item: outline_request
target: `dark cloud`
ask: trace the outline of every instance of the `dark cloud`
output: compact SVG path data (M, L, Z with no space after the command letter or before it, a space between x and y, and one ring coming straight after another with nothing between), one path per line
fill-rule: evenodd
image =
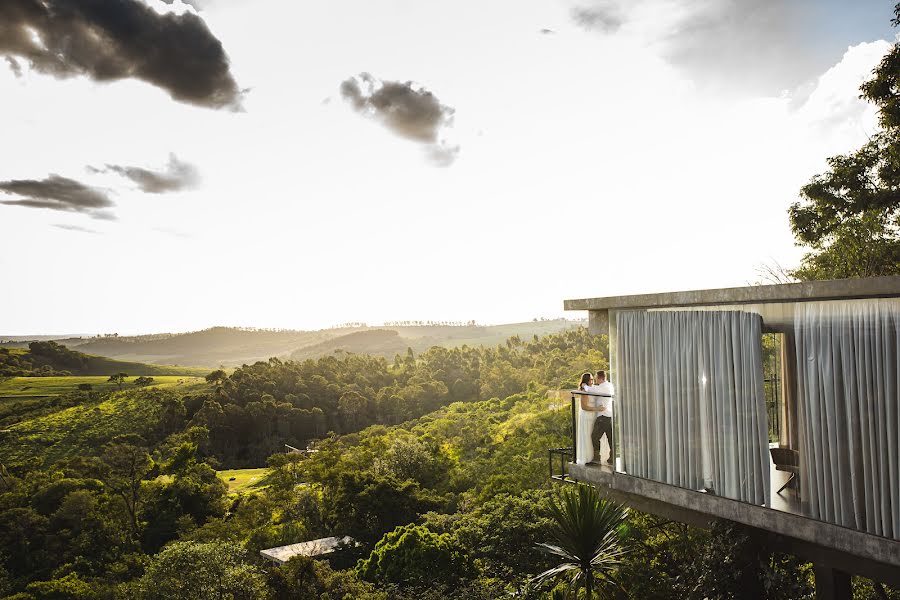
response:
M0 193L17 196L10 200L0 200L0 204L82 213L86 214L96 219L115 220L115 216L108 209L116 205L103 190L89 186L77 181L52 174L42 180L13 180L0 182Z
M554 34L557 33L553 30L548 28L543 28L539 30L539 33L546 35Z
M100 82L134 77L166 90L175 100L213 108L240 108L241 93L229 69L229 62L221 43L210 31L203 20L193 12L160 14L139 0L1 0L0 5L0 55L21 57L35 70L58 77L85 75Z
M155 171L133 166L124 166L107 164L104 169L90 169L94 171L110 171L126 177L138 185L139 189L147 193L159 194L178 191L195 187L199 182L199 172L194 166L177 158L174 154L170 154L169 161L165 171Z
M442 157L435 163L446 166L452 163L459 151L459 147L450 147L440 135L453 124L454 109L441 103L433 93L413 82L380 81L366 72L341 82L340 93L358 112L372 116L397 135L426 145L426 152L430 158Z
M95 230L75 225L63 224L55 224L52 226L63 230L77 232L95 234L101 233Z

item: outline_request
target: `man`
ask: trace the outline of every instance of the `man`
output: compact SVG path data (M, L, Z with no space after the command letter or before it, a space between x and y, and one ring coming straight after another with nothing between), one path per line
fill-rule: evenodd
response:
M614 463L614 454L612 428L612 408L614 392L614 386L606 380L606 372L601 370L596 373L595 384L590 387L590 391L607 396L609 398L599 398L600 402L600 409L593 429L592 436L594 446L599 454L600 448L600 443L604 433L607 437L607 442L610 448L610 451L607 463L611 465Z

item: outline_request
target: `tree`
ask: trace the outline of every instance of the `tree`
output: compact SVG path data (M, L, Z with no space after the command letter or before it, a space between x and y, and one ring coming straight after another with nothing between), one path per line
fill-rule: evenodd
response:
M221 369L217 369L205 376L205 380L209 383L218 384L227 379L227 375L225 371Z
M133 383L135 386L142 387L150 385L154 382L154 378L147 376L140 376L135 379Z
M108 488L124 502L129 519L132 534L137 540L141 529L138 516L143 498L141 494L141 482L150 470L152 465L152 461L146 449L144 440L135 434L116 436L111 442L104 446L103 460L104 468L100 478Z
M552 521L550 532L551 543L539 543L538 548L565 561L538 575L535 581L542 582L555 579L562 575L573 575L568 585L572 591L582 588L587 599L592 599L595 589L602 593L618 585L615 574L626 553L619 529L625 523L626 511L621 505L601 499L598 492L591 486L578 483L577 487L565 489L556 502L550 504L547 515Z
M38 599L55 600L90 600L98 597L98 593L76 573L69 573L63 577L47 581L37 581L29 584L26 589L31 596Z
M360 561L357 566L357 573L366 580L423 586L437 582L453 584L473 573L473 567L470 559L462 547L455 543L448 534L437 534L420 525L409 524L396 528L387 534L378 542L368 558Z
M347 532L362 540L373 542L399 525L403 525L417 520L419 514L440 508L442 504L441 499L421 488L418 483L410 481L399 481L391 476L380 476L370 472L358 473L350 471L341 473L334 484L326 491L324 501L324 515L326 523L337 532Z
M79 383L77 387L78 391L83 391L90 392L92 389L92 384L88 383Z
M122 386L125 380L129 376L123 372L112 374L107 381L113 383L117 384L119 390L121 390Z
M815 176L801 190L802 203L794 203L789 210L791 227L798 243L813 248L803 259L800 267L790 274L800 279L859 277L900 274L900 85L900 44L895 44L873 73L874 77L861 86L861 96L878 106L881 130L856 152L828 158L829 171ZM900 3L895 8L894 26L900 25Z
M227 598L252 600L268 597L263 575L258 568L247 562L245 551L235 544L227 542L198 543L194 542L174 542L153 558L137 585L138 597L148 599L190 598L194 600L209 600Z

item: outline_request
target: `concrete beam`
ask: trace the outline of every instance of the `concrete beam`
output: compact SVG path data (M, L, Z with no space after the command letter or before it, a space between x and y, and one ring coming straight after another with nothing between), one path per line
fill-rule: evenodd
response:
M614 309L635 309L742 304L759 304L785 302L894 297L900 297L900 276L804 282L787 284L687 291L565 300L564 305L565 310L583 310L596 311Z
M805 548L809 551L819 548L838 553L829 556L837 557L851 555L864 560L858 563L871 563L877 572L889 574L892 570L900 580L900 541L874 535L797 515L710 494L678 487L621 473L613 473L601 467L580 465L569 463L568 470L570 477L603 488L636 496L648 501L670 505L672 510L688 510L705 516L708 521L715 519L725 519L808 544ZM892 582L882 579L886 583Z

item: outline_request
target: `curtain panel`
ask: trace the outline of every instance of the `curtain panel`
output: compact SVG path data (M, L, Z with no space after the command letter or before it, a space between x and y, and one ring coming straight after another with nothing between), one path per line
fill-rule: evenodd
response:
M770 486L766 412L764 398L761 337L762 319L758 314L739 311L619 311L616 316L618 356L617 370L622 452L625 471L632 475L696 490L707 488L719 495L756 504L768 504Z
M900 390L897 383L900 370L900 300L857 300L804 303L795 310L795 332L797 348L798 404L801 493L810 517L900 540Z

